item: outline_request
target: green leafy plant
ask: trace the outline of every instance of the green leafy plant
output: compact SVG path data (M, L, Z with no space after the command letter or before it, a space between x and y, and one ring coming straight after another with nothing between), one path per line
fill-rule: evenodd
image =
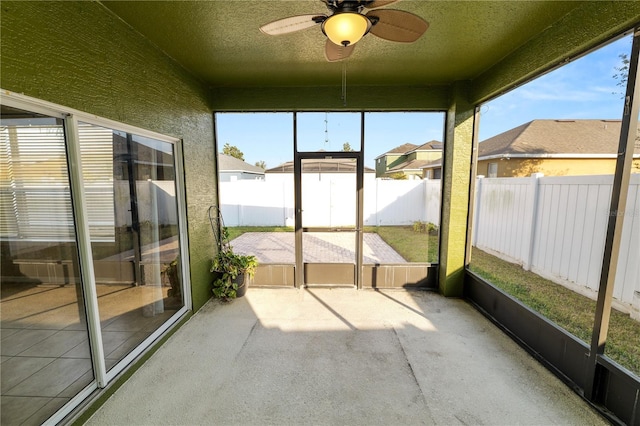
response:
M230 145L228 142L224 145L222 153L236 158L240 160L244 161L244 155L242 151L237 147L233 145Z
M426 225L426 232L430 235L437 235L439 230L437 225L434 224L430 222L429 221Z
M164 272L168 278L172 289L169 289L167 295L170 297L175 297L181 299L181 287L180 282L178 265L180 261L180 257L178 256L165 267Z
M402 172L396 172L389 175L389 179L390 178L394 180L407 180L408 178L406 174Z
M225 245L212 260L211 272L215 272L219 275L214 279L212 292L215 298L219 298L225 301L229 301L237 297L237 293L239 286L237 279L240 275L245 275L252 278L255 273L258 263L257 258L252 255L241 255L234 253L230 245Z
M437 235L438 233L438 226L430 222L415 221L413 224L413 231L417 233L426 233L430 235Z

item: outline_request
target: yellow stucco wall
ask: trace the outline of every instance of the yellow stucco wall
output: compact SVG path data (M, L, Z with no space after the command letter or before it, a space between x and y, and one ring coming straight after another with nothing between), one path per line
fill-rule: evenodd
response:
M445 149L445 154L443 158L445 162L444 172L442 178L442 215L440 229L439 288L441 293L448 297L460 297L464 296L465 254L468 227L469 201L470 188L469 183L471 172L469 165L472 157L473 134L475 117L473 105L468 102L469 87L467 82L456 82L452 89L452 100L446 116Z
M529 159L513 158L511 159L498 159L478 161L477 174L489 177L489 163L497 163L497 177L525 177L535 173L542 173L546 176L585 175L613 174L615 169L615 159ZM632 173L640 173L640 159L634 159L633 164Z
M442 156L442 151L434 150L432 151L421 151L416 153L416 159L423 160L433 161L441 158Z

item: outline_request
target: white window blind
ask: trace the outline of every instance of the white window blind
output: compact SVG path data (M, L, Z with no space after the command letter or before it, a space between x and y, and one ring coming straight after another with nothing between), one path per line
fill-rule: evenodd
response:
M115 241L114 186L113 130L84 123L79 123L78 129L82 166L83 181L87 206L87 216L92 241Z
M59 125L3 125L0 129L1 156L2 172L0 185L1 189L2 222L0 230L2 238L15 239L65 241L72 241L74 235L63 127Z
M37 241L73 241L75 233L73 221L63 126L59 124L27 125L10 124L0 126L0 234L1 238ZM113 170L113 154L111 130L82 124L79 128L87 204L90 233L100 241L114 241Z

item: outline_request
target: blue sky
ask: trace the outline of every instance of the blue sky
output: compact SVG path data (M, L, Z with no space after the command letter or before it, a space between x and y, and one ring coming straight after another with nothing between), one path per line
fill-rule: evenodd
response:
M586 118L619 119L622 115L621 89L613 77L616 67L621 65L620 54L629 54L631 47L631 36L626 36L483 105L481 109L480 128L480 141L535 119L582 119ZM293 126L291 113L261 113L247 114L225 113L217 115L217 131L220 151L225 143L236 146L244 153L245 161L252 164L264 160L269 168L293 159ZM365 118L365 165L373 168L375 157L401 144L408 143L419 145L430 141L443 139L443 113L366 113ZM298 113L298 149L312 151L323 149L329 151L342 149L343 143L348 142L352 148L360 148L360 113Z

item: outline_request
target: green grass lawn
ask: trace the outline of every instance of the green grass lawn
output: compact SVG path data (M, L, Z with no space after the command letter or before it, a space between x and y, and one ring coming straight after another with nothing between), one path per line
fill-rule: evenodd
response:
M528 271L523 270L521 266L505 261L474 247L472 254L470 270L482 277L585 342L590 344L595 314L595 301ZM613 310L611 317L605 354L640 377L640 322L631 319L628 314Z
M378 227L365 227L365 232L371 232L376 233L388 244L392 247L406 260L410 262L422 262L437 263L438 259L438 247L439 239L438 235L430 235L426 233L419 233L414 231L412 226L382 226Z
M227 227L229 241L230 241L247 232L294 232L294 227L271 227L255 226L253 227Z

